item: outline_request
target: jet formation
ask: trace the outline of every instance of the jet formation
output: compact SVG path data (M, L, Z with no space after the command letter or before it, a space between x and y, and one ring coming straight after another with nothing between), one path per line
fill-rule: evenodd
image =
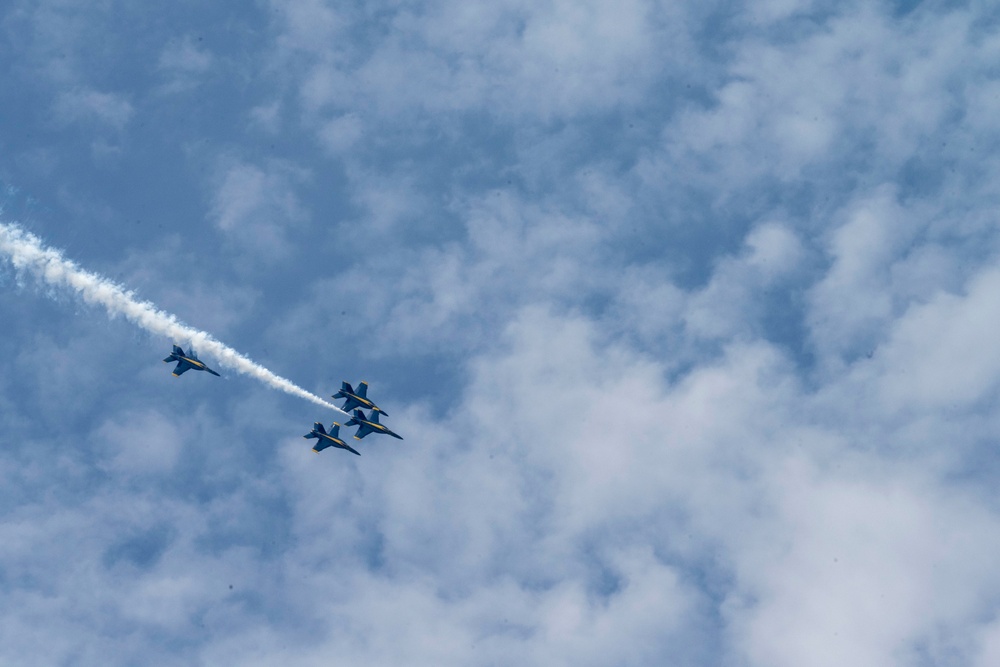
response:
M342 410L346 413L354 412L350 420L344 426L359 426L353 437L360 440L373 433L389 435L400 440L404 439L379 421L379 414L387 417L387 413L367 397L368 383L362 380L356 391L349 382L344 381L340 390L331 397L335 399L346 398ZM316 422L310 433L302 437L309 439L318 439L312 450L317 453L329 447L333 447L349 451L356 455L361 455L338 436L342 425L334 421L328 433L321 422ZM177 377L189 370L206 371L217 376L221 376L198 359L194 349L190 349L190 354L185 353L183 349L175 344L171 354L164 362L178 362L172 374ZM366 417L363 409L370 410L370 416Z
M356 391L352 388L351 384L345 381L340 391L333 395L333 399L346 398L342 410L348 413L353 407L353 416L343 426L358 426L353 439L360 440L372 433L386 434L401 440L404 439L384 425L379 422L379 414L388 415L367 397L368 382L361 382ZM318 452L328 446L335 446L358 454L358 452L339 439L340 424L334 422L332 434L324 434L322 424L316 423L312 432L304 437L309 438L320 438L320 442L312 450ZM370 416L366 417L361 407L370 409Z

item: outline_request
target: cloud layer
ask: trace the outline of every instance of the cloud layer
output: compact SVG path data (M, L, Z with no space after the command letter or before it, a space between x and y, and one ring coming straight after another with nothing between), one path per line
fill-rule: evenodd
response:
M996 12L983 4L930 3L497 3L481 9L442 1L366 6L295 0L253 6L176 7L155 15L120 2L79 10L60 2L14 3L0 17L11 44L0 56L18 85L0 91L0 175L6 212L82 263L194 321L215 323L226 340L302 380L308 394L329 395L342 380L366 380L404 442L365 438L361 457L312 454L301 436L320 416L311 405L244 383L167 382L160 343L0 268L1 373L0 660L18 664L241 664L818 665L993 665L1000 654L997 458L1000 357L993 342L998 294Z

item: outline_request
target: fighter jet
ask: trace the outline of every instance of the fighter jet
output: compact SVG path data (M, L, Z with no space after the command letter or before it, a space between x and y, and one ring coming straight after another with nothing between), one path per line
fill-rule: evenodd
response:
M371 433L380 433L390 435L401 440L403 438L378 422L378 412L372 411L370 419L365 417L361 409L354 410L354 416L344 426L358 425L359 429L353 437L359 440Z
M367 398L367 392L368 386L367 382L362 381L359 385L356 393L349 382L343 381L342 388L338 393L333 395L333 399L346 398L347 400L343 407L343 411L349 413L352 409L359 408L367 409L376 412L381 412L383 415L388 416L384 411Z
M193 348L188 356L181 347L173 344L173 351L171 355L162 361L167 363L177 361L178 363L173 372L173 376L180 376L185 372L192 369L202 371L206 371L221 378L220 374L211 369L198 359Z
M360 456L360 453L345 443L339 436L340 424L335 422L331 425L331 432L327 433L322 424L316 421L311 432L303 436L305 438L315 438L319 440L313 448L314 452L318 453L324 449L332 446L338 448L345 449L355 454Z

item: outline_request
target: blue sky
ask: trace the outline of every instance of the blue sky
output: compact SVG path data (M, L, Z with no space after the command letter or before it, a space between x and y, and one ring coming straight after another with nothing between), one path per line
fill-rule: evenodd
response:
M4 222L17 222L87 269L103 274L322 397L363 378L405 442L367 437L358 458L336 450L314 455L300 435L337 414L238 375L173 377L161 361L172 343L0 264L0 663L32 665L400 665L723 665L729 667L996 665L1000 657L999 509L999 278L1000 11L987 2L492 2L331 3L324 0L148 4L11 0L0 11L0 179Z

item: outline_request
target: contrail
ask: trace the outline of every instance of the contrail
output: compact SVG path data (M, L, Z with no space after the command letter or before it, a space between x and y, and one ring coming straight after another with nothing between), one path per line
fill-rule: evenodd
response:
M299 387L290 381L277 375L206 333L181 323L175 316L159 309L152 302L138 300L133 293L97 274L84 270L70 260L64 258L60 251L45 247L40 239L16 225L0 223L0 252L8 255L17 271L26 271L49 285L68 288L80 296L85 303L102 305L112 317L121 315L147 331L167 337L175 341L187 341L199 351L208 351L222 366L257 379L277 389L346 415L347 413L319 397Z

